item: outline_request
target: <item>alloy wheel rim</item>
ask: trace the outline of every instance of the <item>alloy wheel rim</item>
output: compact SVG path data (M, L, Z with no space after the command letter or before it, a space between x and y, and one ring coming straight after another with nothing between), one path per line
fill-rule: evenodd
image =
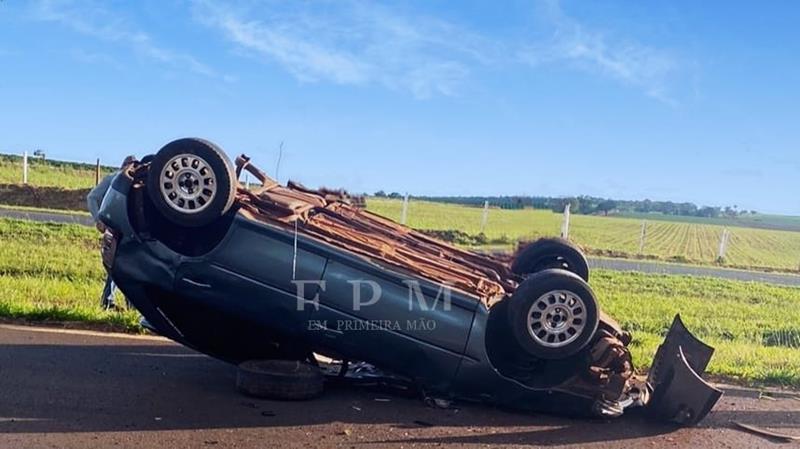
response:
M582 333L586 325L586 309L584 301L575 293L565 290L553 290L542 295L534 301L529 309L527 319L527 329L532 339L542 346L549 348L561 348L575 341Z
M172 209L185 214L196 214L207 208L217 194L217 180L213 170L203 158L193 154L184 153L172 157L162 170L160 174L160 187L161 193L166 202Z

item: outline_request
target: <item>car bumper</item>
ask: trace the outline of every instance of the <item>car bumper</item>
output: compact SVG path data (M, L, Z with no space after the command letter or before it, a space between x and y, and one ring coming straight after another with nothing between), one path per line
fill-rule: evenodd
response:
M714 348L705 344L690 333L677 314L664 341L658 348L648 379L648 385L652 392L647 408L651 415L661 420L683 425L693 425L703 419L711 410L723 393L701 378L714 352Z

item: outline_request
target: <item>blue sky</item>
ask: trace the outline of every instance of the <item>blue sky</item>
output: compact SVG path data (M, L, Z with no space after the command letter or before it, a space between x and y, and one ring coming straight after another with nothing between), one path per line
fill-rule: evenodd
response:
M344 187L356 192L382 190L435 195L592 195L618 198L690 201L703 205L732 205L767 212L800 214L800 2L680 1L676 2L478 1L407 1L394 4L351 1L312 2L149 0L126 2L2 0L0 6L0 153L43 148L52 159L119 161L126 154L146 155L177 136L202 136L218 143L231 154L246 152L272 172L281 140L285 146L279 177L317 186Z

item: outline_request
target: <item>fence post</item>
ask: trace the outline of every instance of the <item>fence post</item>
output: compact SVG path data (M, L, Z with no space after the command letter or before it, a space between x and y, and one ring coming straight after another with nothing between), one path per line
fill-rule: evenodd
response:
M245 186L247 190L250 190L250 184L249 177L249 173L245 173Z
M724 228L720 239L717 262L723 262L727 248L730 234L728 229Z
M487 224L488 219L489 207L489 202L488 200L484 202L484 206L482 216L480 229L480 233L484 233L485 228Z
M403 202L400 220L401 225L405 225L407 220L408 205L409 201L409 196L407 192L406 194L403 201Z
M28 155L27 151L24 151L23 156L23 184L27 184L28 182Z
M641 255L644 254L644 250L646 238L646 230L647 224L646 220L642 220L640 236L639 254Z
M98 157L96 161L95 172L95 185L98 185L100 181L100 160Z
M566 203L564 210L561 231L561 237L565 239L569 239L570 209L570 203Z

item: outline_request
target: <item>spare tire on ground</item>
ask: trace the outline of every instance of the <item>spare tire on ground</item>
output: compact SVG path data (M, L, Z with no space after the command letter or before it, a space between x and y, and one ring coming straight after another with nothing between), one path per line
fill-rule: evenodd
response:
M528 275L554 268L566 270L571 272L588 282L589 276L589 268L587 259L578 246L563 238L542 238L523 247L517 252L511 265L511 270L518 275Z
M238 366L236 384L238 390L247 395L262 398L285 400L307 400L318 396L323 392L324 376L320 369L306 362L291 360L251 360L242 363Z

